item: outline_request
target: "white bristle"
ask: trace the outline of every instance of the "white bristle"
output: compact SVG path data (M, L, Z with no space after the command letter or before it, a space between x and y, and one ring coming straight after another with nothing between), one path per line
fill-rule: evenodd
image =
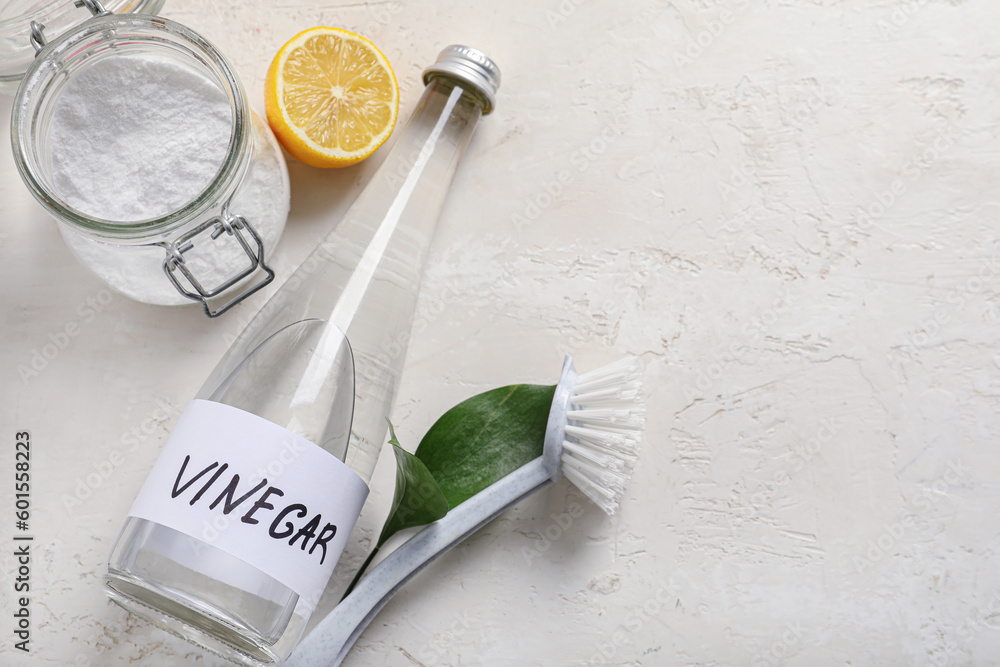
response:
M643 368L640 358L633 357L624 359L587 373L581 374L570 398L562 456L563 474L594 502L610 515L617 511L636 462L645 415L641 402L642 392L641 380Z
M594 383L599 384L605 384L610 381L620 385L630 380L641 378L642 370L642 361L637 357L628 357L588 372L579 375L577 387L581 389L576 393L585 393L590 390L589 386Z
M564 441L564 449L570 450L576 458L584 459L588 462L615 473L621 473L630 472L634 465L636 457L632 456L622 457L588 448L569 441Z
M625 424L620 427L616 426L602 426L600 431L605 434L616 434L628 437L634 436L638 430L640 432L644 425L644 419L633 417L628 424ZM569 426L566 428L585 428L583 427Z
M612 424L625 422L631 417L631 411L626 409L606 408L596 408L588 410L569 410L566 417L571 420L586 420L590 423Z
M576 442L586 445L596 450L612 452L620 452L635 455L637 452L638 440L632 436L632 432L621 429L613 432L600 429L578 427L570 424L565 429L566 435L574 437Z

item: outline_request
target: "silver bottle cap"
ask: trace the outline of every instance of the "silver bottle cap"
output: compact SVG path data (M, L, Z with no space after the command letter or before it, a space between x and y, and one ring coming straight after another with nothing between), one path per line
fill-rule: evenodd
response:
M425 85L438 76L442 75L461 81L476 89L482 96L485 102L483 114L489 114L495 106L496 94L500 84L501 76L499 68L492 60L479 50L461 45L451 45L444 48L439 54L436 62L424 70L423 77Z

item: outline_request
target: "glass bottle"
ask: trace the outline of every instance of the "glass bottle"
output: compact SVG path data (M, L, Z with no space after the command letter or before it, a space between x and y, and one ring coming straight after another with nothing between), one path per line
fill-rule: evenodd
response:
M451 45L423 75L426 89L392 150L344 218L267 303L230 348L179 421L137 499L109 559L105 584L114 602L176 634L243 665L273 664L285 658L298 640L331 574L304 575L322 555L331 571L360 511L385 433L409 338L422 270L436 222L456 168L481 115L492 111L500 76L497 66L477 49ZM286 505L304 494L323 506L322 519L314 519L312 501ZM310 507L301 513L288 507Z

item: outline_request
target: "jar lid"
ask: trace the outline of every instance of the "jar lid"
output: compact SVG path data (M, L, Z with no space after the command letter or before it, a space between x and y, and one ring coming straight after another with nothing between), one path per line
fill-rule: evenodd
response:
M32 25L38 26L45 39L53 39L97 14L105 12L120 14L133 13L140 14L157 14L165 0L37 0L32 2L0 2L0 93L12 94L17 88L22 77L35 56Z

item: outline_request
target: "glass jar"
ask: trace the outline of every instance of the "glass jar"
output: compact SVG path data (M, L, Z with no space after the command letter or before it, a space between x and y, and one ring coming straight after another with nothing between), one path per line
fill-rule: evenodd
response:
M282 153L267 123L251 110L244 90L231 64L213 45L193 31L173 21L149 15L115 15L95 0L83 3L95 15L48 42L46 29L37 21L30 21L31 40L37 53L24 74L13 104L11 136L16 165L31 193L58 222L61 233L78 260L121 294L148 303L171 306L200 301L209 317L218 315L273 280L274 273L264 261L279 239L287 219L290 193L287 168ZM52 121L57 102L69 83L107 58L144 58L165 61L206 79L223 93L231 106L231 128L224 159L210 183L185 204L160 217L128 222L101 219L77 210L56 193L52 160Z

